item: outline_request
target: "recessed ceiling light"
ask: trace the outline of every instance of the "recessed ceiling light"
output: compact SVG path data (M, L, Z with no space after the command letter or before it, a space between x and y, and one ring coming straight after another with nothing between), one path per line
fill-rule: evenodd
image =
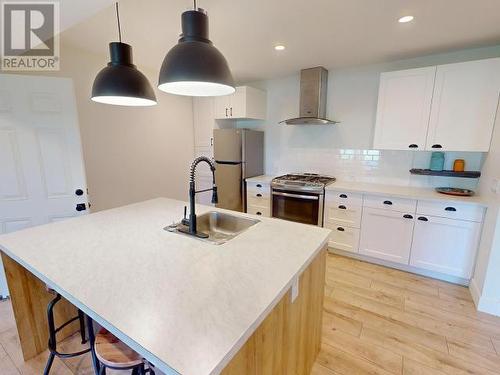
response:
M414 17L415 16L407 15L409 16L404 16L400 18L399 18L398 22L401 23L405 23L413 21Z
M283 45L277 45L273 48L277 51L281 51L285 50L286 47Z

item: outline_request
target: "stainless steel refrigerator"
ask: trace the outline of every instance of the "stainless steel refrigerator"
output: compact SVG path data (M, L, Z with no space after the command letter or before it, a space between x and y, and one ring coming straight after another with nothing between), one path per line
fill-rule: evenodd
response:
M245 178L261 175L264 173L264 132L245 129L214 129L214 157L216 164L216 184L218 188L218 202L217 207L243 212L246 210L246 203Z

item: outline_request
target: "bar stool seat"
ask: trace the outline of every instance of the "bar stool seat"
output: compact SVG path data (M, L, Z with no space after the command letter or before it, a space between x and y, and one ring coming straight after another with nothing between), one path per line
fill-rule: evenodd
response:
M101 329L95 336L95 353L100 362L106 366L112 368L129 368L138 366L143 363L142 357L122 342L111 333L105 329Z

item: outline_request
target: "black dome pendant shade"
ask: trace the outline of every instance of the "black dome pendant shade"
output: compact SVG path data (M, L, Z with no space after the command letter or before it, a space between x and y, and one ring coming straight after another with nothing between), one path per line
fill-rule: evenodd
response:
M185 11L182 15L182 33L177 45L172 48L165 57L160 71L158 89L173 94L191 96L220 96L235 93L234 81L226 59L209 39L208 30L208 16L202 9L196 10L196 2L194 10Z
M93 83L91 100L106 104L129 106L151 106L156 104L156 97L153 89L145 75L140 72L133 63L132 56L132 46L121 42L121 32L118 13L118 3L116 3L117 16L120 42L111 42L109 45L111 60L104 69L99 72Z

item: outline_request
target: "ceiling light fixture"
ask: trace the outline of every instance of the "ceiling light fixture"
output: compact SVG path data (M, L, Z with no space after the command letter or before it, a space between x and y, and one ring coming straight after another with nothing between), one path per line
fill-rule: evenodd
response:
M160 70L158 88L165 92L178 95L193 96L220 96L235 93L235 83L227 62L225 58L209 39L209 29L207 13L202 9L198 9L194 0L194 9L182 13L182 33L177 45L170 50L165 57Z
M398 19L398 22L401 23L406 23L410 22L414 20L414 16L408 15L406 16L404 16Z
M121 42L121 28L119 16L118 2L115 3L119 38L119 42L112 42L109 44L110 56L110 61L105 68L100 71L94 80L91 99L94 101L106 104L128 106L151 106L157 104L155 94L153 89L146 77L139 71L133 63L132 52L132 46Z
M275 45L274 49L277 51L281 51L285 50L286 47L283 45Z

